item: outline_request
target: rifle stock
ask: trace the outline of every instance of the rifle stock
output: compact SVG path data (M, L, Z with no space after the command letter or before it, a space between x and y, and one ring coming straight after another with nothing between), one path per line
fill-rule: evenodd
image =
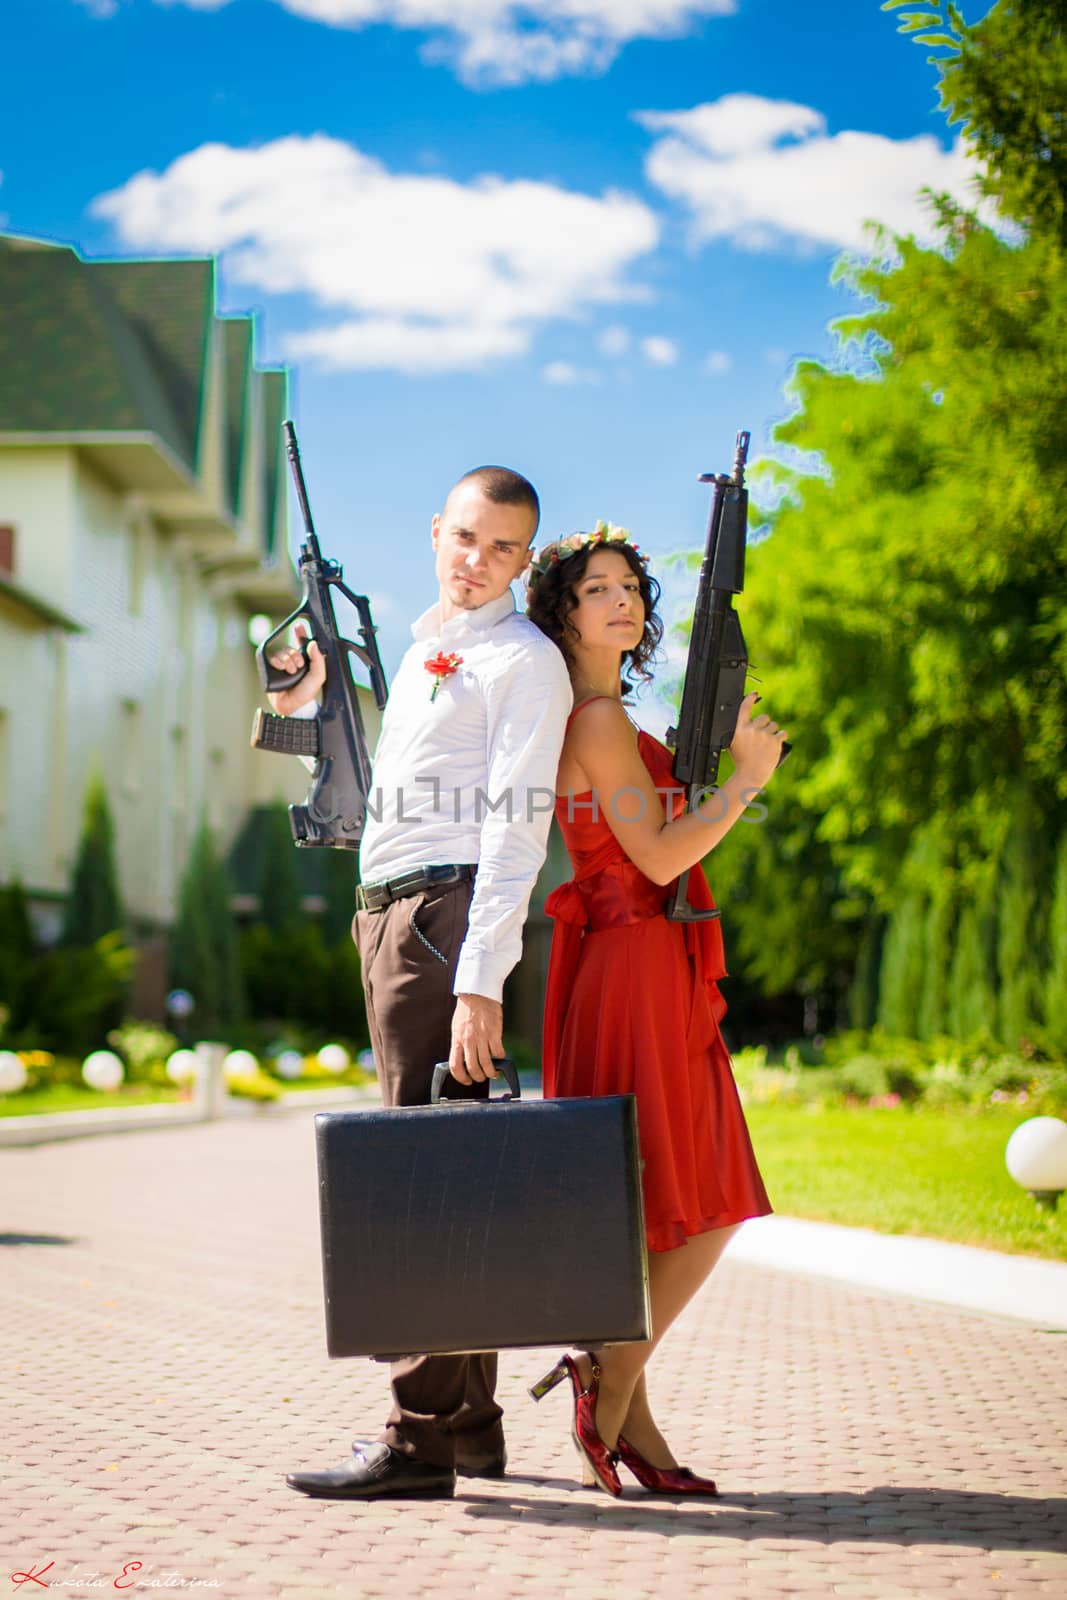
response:
M371 779L371 761L351 667L352 656L367 669L378 710L384 709L388 690L368 598L354 593L344 584L341 564L322 557L313 523L293 423L287 420L283 427L287 453L306 532L298 567L303 589L300 605L256 648L256 661L261 685L266 692L278 692L299 684L309 669L307 643L303 647L304 666L290 675L271 666L267 651L299 620L304 620L324 659L327 671L320 705L314 718L281 717L257 709L251 740L253 747L299 756L312 761L313 781L305 804L288 807L296 845L359 849ZM339 634L332 600L335 589L345 596L357 611L361 644Z

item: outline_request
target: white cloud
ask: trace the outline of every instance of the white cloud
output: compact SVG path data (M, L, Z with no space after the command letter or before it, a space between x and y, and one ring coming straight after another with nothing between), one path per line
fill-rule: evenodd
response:
M547 364L542 370L541 377L547 383L563 386L572 386L585 383L596 383L600 381L598 373L594 369L581 368L565 360L557 360Z
M705 103L684 112L646 112L637 114L637 120L651 132L681 133L694 147L716 157L733 157L759 151L787 138L799 139L823 131L826 121L818 111L795 103L767 100L760 97L739 93L726 96L717 102Z
M313 360L326 369L388 369L412 375L479 369L490 361L524 353L529 346L529 334L516 328L503 328L458 322L445 324L395 318L364 318L289 336L285 353L294 360Z
M650 363L661 366L670 366L675 364L678 358L679 351L675 341L661 336L648 336L641 341L641 351Z
M605 328L600 334L597 341L600 352L607 357L614 358L620 357L626 353L630 343L630 332L623 326L616 323Z
M732 359L725 351L713 350L708 353L703 364L704 373L715 376L721 376L729 373L732 368Z
M738 0L458 0L305 0L274 0L293 14L332 26L358 29L377 23L431 34L423 53L430 59L446 60L466 83L511 85L531 81L548 81L567 74L604 72L627 41L638 38L680 37L695 28L703 18L734 14ZM182 3L195 9L216 10L231 0L156 0L159 5ZM82 0L89 4L109 4L111 0Z
M657 137L645 161L649 181L690 210L696 242L723 238L746 250L768 250L790 244L809 247L863 248L865 222L872 218L900 234L912 233L926 242L934 237L931 215L918 196L922 187L948 192L967 205L974 205L976 166L960 140L947 152L931 134L898 141L881 135L848 130L829 136L824 115L809 107L735 93L681 112L637 112L637 120Z
M290 351L336 367L385 367L412 373L472 368L525 351L538 328L553 320L575 318L592 307L649 298L626 274L633 261L656 246L659 225L647 205L614 191L596 198L543 183L485 176L465 185L435 174L391 174L380 162L342 141L317 135L285 138L252 150L207 144L179 158L164 173L140 172L119 189L97 198L90 209L113 224L123 246L140 251L221 253L228 280L272 294L302 294L334 317L291 340Z

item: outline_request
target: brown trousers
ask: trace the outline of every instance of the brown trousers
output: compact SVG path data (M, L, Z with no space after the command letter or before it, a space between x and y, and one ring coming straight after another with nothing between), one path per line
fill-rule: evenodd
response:
M357 911L351 931L360 954L369 1030L385 1106L428 1104L434 1064L450 1055L454 971L466 930L472 883L446 885L393 903L379 912ZM459 1356L423 1355L394 1362L391 1370L393 1406L381 1439L398 1451L434 1465L474 1464L503 1455L502 1412L494 1397L497 1368L496 1353ZM488 1084L462 1086L450 1080L448 1097L481 1098L488 1094ZM443 959L431 952L412 928L411 920Z

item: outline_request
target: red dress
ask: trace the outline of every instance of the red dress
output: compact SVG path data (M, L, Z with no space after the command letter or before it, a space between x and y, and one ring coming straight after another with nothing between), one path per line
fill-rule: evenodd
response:
M636 1096L648 1249L662 1252L683 1244L689 1236L771 1212L750 1140L719 1023L727 1008L716 981L726 975L720 922L670 923L662 912L672 888L652 883L628 858L602 815L594 819L591 794L557 798L556 813L576 876L549 895L545 909L555 920L546 994L544 1042L544 1096L575 1097L632 1093ZM644 731L638 732L639 753L659 790L677 790L669 802L676 817L685 807L672 777L670 751ZM689 903L706 909L715 905L701 868L694 867L689 878Z

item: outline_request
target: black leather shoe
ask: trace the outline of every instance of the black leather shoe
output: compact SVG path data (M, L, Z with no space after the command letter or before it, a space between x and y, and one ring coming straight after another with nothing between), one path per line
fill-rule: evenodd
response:
M381 1443L364 1445L339 1467L318 1472L308 1471L287 1474L286 1481L289 1486L310 1496L349 1499L364 1499L388 1497L409 1498L452 1498L455 1490L455 1472L451 1469L417 1461L402 1454Z
M456 1458L456 1470L459 1475L492 1479L502 1479L506 1474L507 1458L506 1451L502 1448L499 1454L487 1455L462 1455L457 1449Z

